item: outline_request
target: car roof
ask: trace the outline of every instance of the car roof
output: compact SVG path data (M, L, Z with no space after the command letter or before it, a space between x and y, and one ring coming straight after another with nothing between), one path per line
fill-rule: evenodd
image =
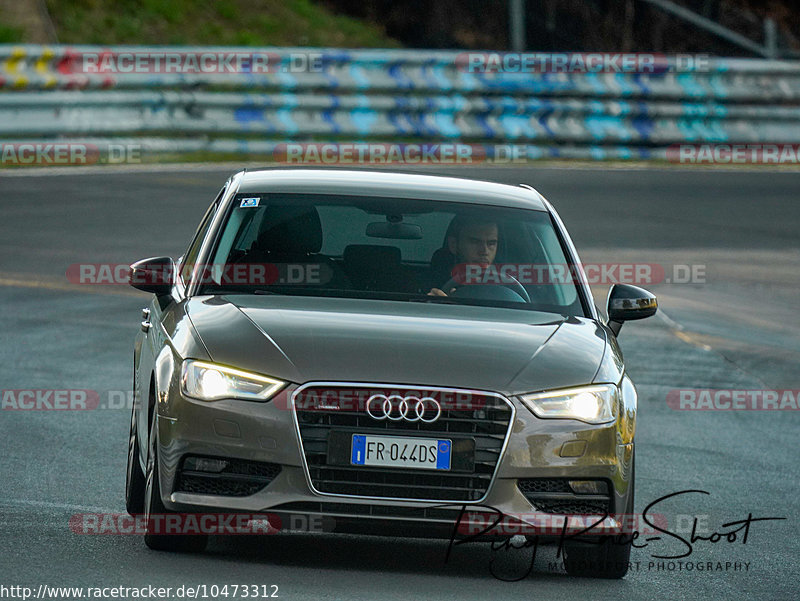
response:
M369 170L316 169L295 168L291 169L268 169L243 172L239 187L239 193L311 193L420 199L500 206L542 211L549 211L546 203L540 194L531 188L463 178Z

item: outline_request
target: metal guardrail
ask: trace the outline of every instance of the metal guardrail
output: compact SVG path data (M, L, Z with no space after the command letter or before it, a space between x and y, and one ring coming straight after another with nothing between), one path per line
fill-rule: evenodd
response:
M707 59L703 57L659 57L657 72L544 72L469 72L464 52L346 50L275 48L78 47L0 46L0 141L64 139L138 140L146 152L220 152L269 154L278 142L312 140L453 141L520 144L530 157L567 156L582 158L661 158L667 146L687 142L800 143L800 62L753 59ZM155 56L159 54L264 55L260 71L247 58L234 72L220 67L212 72L170 73L160 67L134 72L95 68L129 55Z

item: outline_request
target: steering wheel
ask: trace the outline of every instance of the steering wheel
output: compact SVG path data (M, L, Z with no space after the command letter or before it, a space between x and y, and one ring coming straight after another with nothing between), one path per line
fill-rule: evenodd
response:
M505 286L517 294L527 303L532 303L529 294L519 281L513 276L507 273L503 278L509 278L514 281L494 284L483 284L481 285L501 286ZM453 277L440 288L447 294L448 290L466 285L464 282L459 282L457 277Z

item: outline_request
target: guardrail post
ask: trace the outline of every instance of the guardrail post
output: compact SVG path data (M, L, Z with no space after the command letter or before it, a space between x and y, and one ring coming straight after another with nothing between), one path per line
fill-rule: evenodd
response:
M525 0L509 0L509 22L511 49L516 52L523 52L525 49Z
M768 17L764 19L764 39L765 53L767 57L773 59L778 58L777 30L775 21Z

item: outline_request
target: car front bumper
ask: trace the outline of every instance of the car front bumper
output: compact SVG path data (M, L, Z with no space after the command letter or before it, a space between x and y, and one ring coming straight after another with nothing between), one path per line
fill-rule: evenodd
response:
M293 404L287 401L298 387L292 385L277 398L265 403L231 400L205 402L182 396L175 382L158 407L158 439L159 475L164 505L174 512L226 512L282 515L282 523L316 524L316 530L435 538L478 534L502 514L502 533L556 535L567 516L587 514L581 510L592 497L573 493L565 483L571 480L600 480L607 483L607 506L609 515L631 513L633 451L631 413L608 424L592 425L573 420L540 419L512 397L509 401L515 409L507 440L491 483L484 497L477 501L429 500L404 500L318 493L314 488L302 453ZM209 494L178 489L184 460L189 456L235 460L279 467L267 485L250 494ZM624 522L612 515L602 520L594 515L588 534L619 533ZM522 492L519 481L531 481L542 490ZM547 490L550 482L560 483L557 491ZM588 522L570 520L575 529Z

